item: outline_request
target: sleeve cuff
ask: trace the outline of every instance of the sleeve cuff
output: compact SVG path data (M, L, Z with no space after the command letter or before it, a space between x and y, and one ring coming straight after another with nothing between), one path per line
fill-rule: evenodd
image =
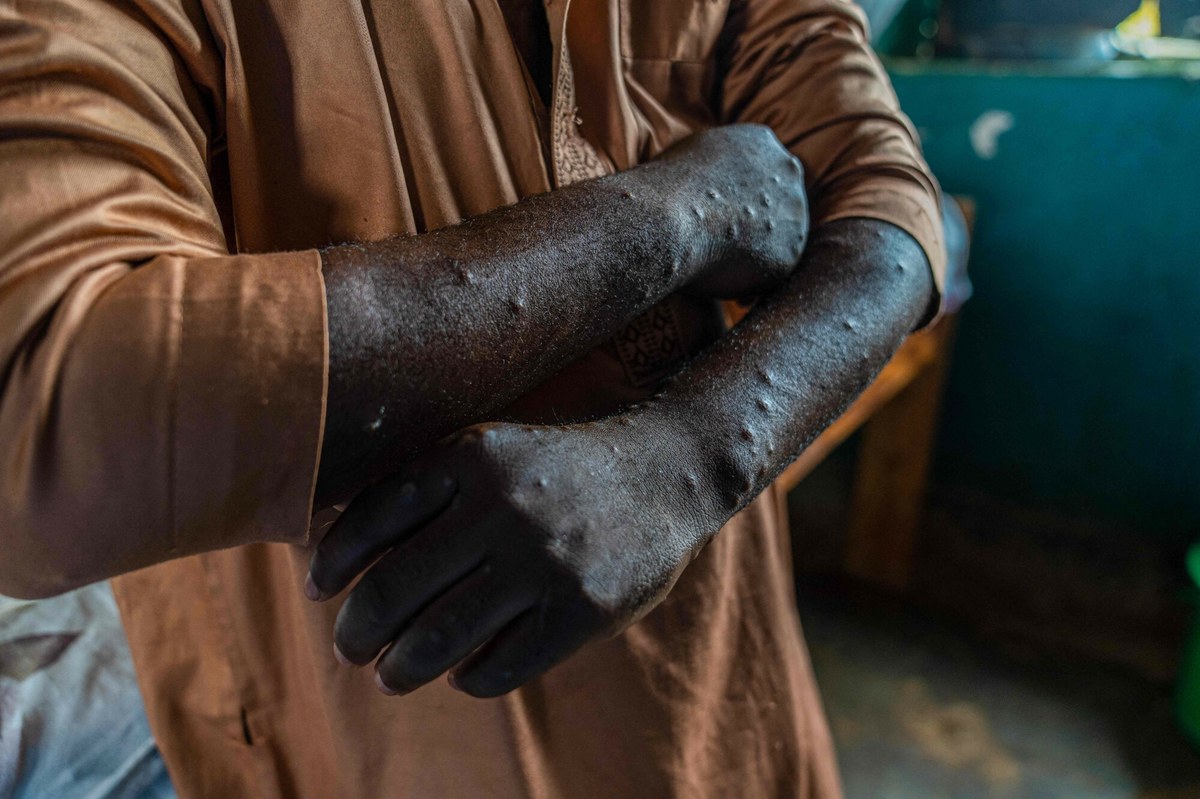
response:
M319 252L314 251L190 259L180 265L173 424L174 548L189 550L188 541L227 541L230 545L255 540L306 543L323 434L328 371L326 304Z

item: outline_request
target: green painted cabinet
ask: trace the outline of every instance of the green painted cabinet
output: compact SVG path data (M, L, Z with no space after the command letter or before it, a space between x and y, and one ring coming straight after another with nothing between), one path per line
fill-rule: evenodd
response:
M1047 67L899 61L888 64L903 105L921 134L928 159L948 192L974 197L978 211L971 269L977 295L964 309L936 461L938 480L1078 517L1092 518L1180 541L1200 536L1200 69L1117 63L1085 70L1047 71Z

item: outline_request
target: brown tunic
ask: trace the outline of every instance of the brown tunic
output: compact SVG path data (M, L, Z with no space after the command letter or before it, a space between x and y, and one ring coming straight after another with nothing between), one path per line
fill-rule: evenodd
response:
M384 698L365 673L336 665L330 649L337 602L315 605L300 595L312 543L311 497L320 448L327 362L320 245L435 228L571 181L633 166L701 127L737 120L769 123L806 165L816 222L853 216L883 219L909 230L927 251L939 281L944 267L935 188L878 63L867 49L860 12L843 0L546 0L554 52L552 101L544 109L516 53L496 0L0 0L0 523L55 554L57 529L121 529L159 543L135 564L248 541L270 541L182 557L114 580L153 729L182 797L683 797L838 796L837 770L794 612L787 542L768 493L735 519L700 556L660 608L618 638L591 646L535 683L499 700L470 700L438 682L404 698ZM700 321L710 309L671 299L644 326L600 349L518 405L526 417L594 412L642 396L646 384L703 344Z

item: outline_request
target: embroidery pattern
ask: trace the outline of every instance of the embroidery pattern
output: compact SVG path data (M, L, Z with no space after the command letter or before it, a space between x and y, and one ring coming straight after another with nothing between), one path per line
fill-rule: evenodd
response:
M593 146L579 132L578 107L576 103L573 70L568 51L563 47L554 96L552 126L552 144L557 182L562 186L608 174L609 170Z
M673 373L682 364L684 353L679 324L671 301L667 300L652 308L621 330L614 338L617 353L630 383L638 387L650 385Z
M673 373L685 357L679 323L672 305L668 300L651 309L620 331L612 341L628 381L637 388L650 385ZM606 162L580 132L573 71L568 51L564 46L561 53L551 120L551 134L557 183L561 186L610 174Z

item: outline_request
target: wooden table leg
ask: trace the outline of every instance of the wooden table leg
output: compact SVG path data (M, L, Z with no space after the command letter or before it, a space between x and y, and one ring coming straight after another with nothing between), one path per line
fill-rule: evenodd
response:
M892 400L877 411L864 426L852 496L845 562L846 571L853 576L889 589L904 590L912 575L914 554L925 501L932 449L935 442L938 413L949 363L956 318L946 318L931 332L943 337L936 360Z

